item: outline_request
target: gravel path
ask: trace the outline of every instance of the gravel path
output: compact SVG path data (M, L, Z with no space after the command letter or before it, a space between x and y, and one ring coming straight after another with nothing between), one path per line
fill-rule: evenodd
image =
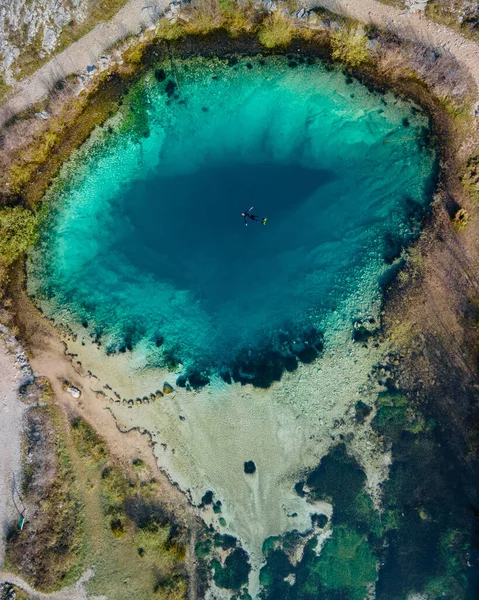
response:
M465 38L460 34L445 26L440 25L416 14L410 14L391 6L385 5L375 0L302 0L303 6L308 9L316 7L324 7L336 13L341 14L362 22L374 24L381 28L387 29L397 34L400 38L413 41L418 41L428 46L448 51L470 72L478 88L478 100L479 98L479 44Z
M75 585L52 593L46 593L38 592L28 584L21 578L11 573L0 571L0 582L7 582L14 585L27 593L32 600L109 600L104 596L88 596L86 591L84 585L94 574L92 570L86 571Z
M16 348L5 344L6 333L1 327L0 332L0 446L1 450L0 463L0 568L3 564L4 556L5 537L9 524L19 518L19 513L15 506L12 493L14 477L16 482L20 481L22 449L22 421L25 408L18 395L17 390L25 374L17 359ZM14 499L20 504L17 495Z
M85 70L88 65L95 65L112 45L131 34L137 34L141 27L146 27L157 21L172 0L130 0L110 21L97 25L94 29L79 40L57 55L32 75L19 82L17 92L0 109L0 128L12 116L21 112L45 97L55 83L66 76Z

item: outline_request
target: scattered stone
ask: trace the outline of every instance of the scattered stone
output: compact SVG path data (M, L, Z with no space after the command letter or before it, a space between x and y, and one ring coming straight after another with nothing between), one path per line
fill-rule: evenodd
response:
M177 85L174 81L170 79L166 84L165 89L166 95L167 93L168 98L170 98L174 95Z
M314 527L315 526L316 526L321 529L325 527L328 522L328 518L326 515L322 514L312 514L311 517L311 521Z
M174 390L174 389L169 383L165 382L163 386L163 394L169 394L173 392Z

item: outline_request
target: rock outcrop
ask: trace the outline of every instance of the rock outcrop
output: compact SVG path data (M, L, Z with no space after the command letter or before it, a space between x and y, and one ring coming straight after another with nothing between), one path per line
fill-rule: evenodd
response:
M0 75L9 86L14 83L17 66L16 63L21 55L28 53L41 59L51 54L57 45L62 30L73 22L83 22L88 14L92 0L0 0Z

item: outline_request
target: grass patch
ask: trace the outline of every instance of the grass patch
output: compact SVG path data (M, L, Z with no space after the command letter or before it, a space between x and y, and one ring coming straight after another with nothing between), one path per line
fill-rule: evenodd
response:
M71 431L74 442L79 455L83 458L89 459L95 462L104 461L107 457L107 450L104 442L96 432L89 426L85 420L77 416L70 420Z
M474 155L469 158L466 165L464 172L461 178L462 183L467 193L471 199L475 202L479 202L479 155Z
M15 207L5 207L0 209L0 260L4 267L8 267L23 256L27 251L35 242L37 238L36 225L37 227L37 218L31 211L16 205Z
M348 28L339 29L331 34L331 38L332 55L333 59L353 68L360 66L368 62L371 58L368 46L368 40L361 27L346 27Z
M276 11L267 17L260 28L258 34L259 41L264 47L269 49L285 47L291 43L295 30L294 26L290 17L281 13L280 11Z
M4 78L0 76L0 102L4 100L7 96L11 89L11 87L5 82Z
M426 9L426 13L427 17L439 23L447 26L458 31L463 35L475 41L479 41L479 6L473 2L467 3L463 0L448 0L448 3L443 0L429 0ZM462 17L461 21L458 17Z

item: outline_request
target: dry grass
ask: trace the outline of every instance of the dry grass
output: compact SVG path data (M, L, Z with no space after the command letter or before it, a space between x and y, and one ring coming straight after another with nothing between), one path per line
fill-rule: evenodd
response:
M358 27L346 27L333 32L330 37L332 50L332 55L333 59L353 68L365 64L371 60L371 55L368 48L368 40L362 29Z
M115 600L129 600L133 598L179 600L187 595L183 565L186 545L186 531L162 505L157 483L151 477L147 468L126 470L111 458L105 441L81 417L74 415L67 423L64 413L52 406L33 409L29 412L28 456L24 489L25 500L29 507L29 517L24 529L11 534L7 548L7 568L19 573L36 588L49 591L74 583L87 566L93 566L96 575L87 583L88 593L104 595Z
M283 15L281 12L277 11L267 17L259 30L258 35L260 43L266 48L271 49L284 47L290 44L295 32L295 28L292 19L287 15Z
M70 584L78 578L81 572L84 553L84 512L77 478L61 432L61 418L58 412L51 407L31 409L28 414L27 452L30 458L25 469L23 491L28 508L28 519L23 530L13 530L7 544L7 566L12 570L17 571L39 589L50 590Z

